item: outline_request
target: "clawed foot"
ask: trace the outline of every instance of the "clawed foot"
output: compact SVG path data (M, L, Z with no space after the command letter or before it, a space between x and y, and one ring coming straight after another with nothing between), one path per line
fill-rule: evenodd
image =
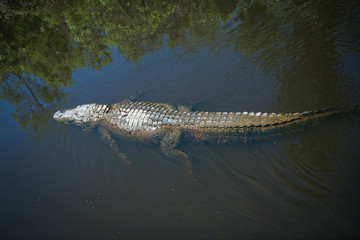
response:
M124 153L122 153L118 152L117 155L126 165L131 165L132 163L128 158L126 154Z
M189 159L186 159L184 163L184 165L188 171L188 175L191 177L194 182L198 182L198 180L194 175L192 167L192 165Z
M198 180L195 176L192 175L194 174L190 174L191 179L195 182L196 182L197 184Z

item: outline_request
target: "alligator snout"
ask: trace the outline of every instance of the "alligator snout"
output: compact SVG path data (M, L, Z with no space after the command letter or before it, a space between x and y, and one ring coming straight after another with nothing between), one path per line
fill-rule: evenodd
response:
M56 120L60 120L63 115L63 112L62 111L58 111L54 113L53 118Z

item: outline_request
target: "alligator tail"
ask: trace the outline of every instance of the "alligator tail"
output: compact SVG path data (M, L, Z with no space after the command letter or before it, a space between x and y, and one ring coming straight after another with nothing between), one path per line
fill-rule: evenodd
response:
M333 107L325 108L319 110L313 111L306 111L301 113L300 116L305 119L308 118L318 118L335 115L348 112L349 113L358 110L359 106L358 104L352 104L350 105L342 105L337 107Z

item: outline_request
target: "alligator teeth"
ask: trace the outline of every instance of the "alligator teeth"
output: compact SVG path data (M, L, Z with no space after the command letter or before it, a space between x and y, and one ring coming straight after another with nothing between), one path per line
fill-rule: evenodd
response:
M247 113L246 111L241 114L244 116L248 115L248 111Z
M250 112L249 115L250 116L254 116L256 114L254 112Z
M268 113L264 113L263 112L262 117L268 117Z
M258 117L261 116L262 113L260 112L258 112L254 115Z

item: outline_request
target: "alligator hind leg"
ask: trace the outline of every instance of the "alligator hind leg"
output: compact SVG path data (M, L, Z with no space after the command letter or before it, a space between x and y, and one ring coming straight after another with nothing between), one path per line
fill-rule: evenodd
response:
M125 153L120 152L117 145L108 130L103 127L104 126L99 126L98 130L104 140L108 142L111 148L115 153L125 164L130 165L131 163Z
M181 112L190 112L191 110L191 105L183 106L185 105L179 105L177 108L178 111Z
M178 129L172 129L170 128L165 130L165 133L162 138L160 144L160 150L166 155L171 158L184 161L184 164L187 169L189 175L195 180L193 173L192 166L192 165L187 154L183 152L178 149L175 148L178 143L181 135L181 131Z

